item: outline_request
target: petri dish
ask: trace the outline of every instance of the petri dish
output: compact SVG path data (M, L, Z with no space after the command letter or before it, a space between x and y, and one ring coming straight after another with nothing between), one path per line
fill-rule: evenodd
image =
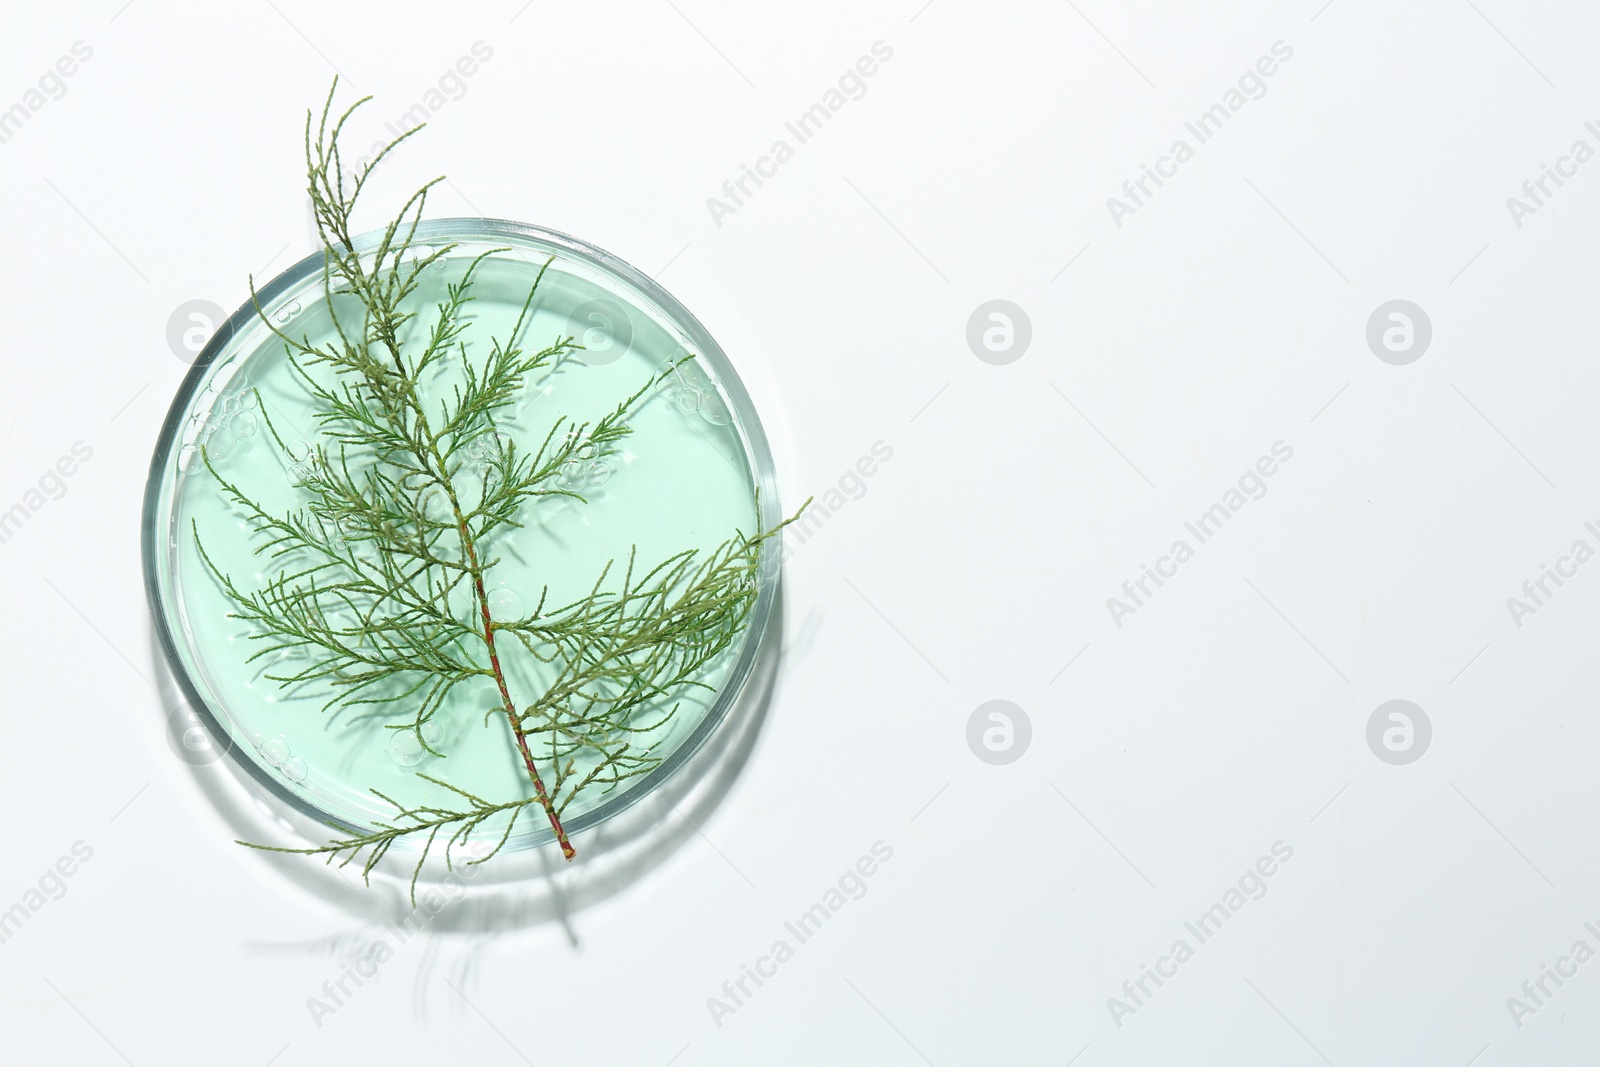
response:
M631 556L636 574L689 549L701 560L731 538L771 530L781 522L772 459L757 413L727 356L693 315L654 281L605 251L559 232L500 219L441 219L422 222L411 243L414 258L438 257L418 275L414 343L434 307L477 259L463 339L479 365L492 338L507 341L536 277L544 272L517 343L536 352L569 337L580 347L532 374L496 417L495 434L462 451L457 479L476 485L510 441L525 455L603 416L644 388L626 420L632 432L607 449L577 448L547 484L563 491L526 501L516 519L480 541L486 591L497 620L527 619L598 589L617 590ZM143 567L156 636L176 683L216 748L227 751L234 766L287 807L347 835L389 825L396 811L378 792L408 807L461 807L461 798L427 779L437 778L494 804L533 796L490 676L458 683L419 729L393 729L416 718L406 701L363 706L336 702L332 677L284 684L316 659L316 650L286 649L262 655L261 625L240 618L212 567L251 594L284 568L263 551L267 540L222 483L235 485L273 515L306 512L305 460L324 438L311 396L279 339L250 302L219 327L182 382L161 430L149 472L143 511ZM768 626L780 569L777 538L762 541L751 577L755 597L741 630L682 685L640 711L630 743L648 760L633 777L586 787L570 799L561 820L573 838L627 808L675 774L721 723L748 680ZM279 330L317 345L348 316L326 294L320 251L258 289L259 308ZM523 708L548 689L561 669L501 633L498 648L512 699ZM528 850L555 839L542 811L530 807L503 846ZM362 607L323 600L332 622L354 627ZM436 399L460 384L459 370L447 367L426 383ZM360 533L312 518L330 544L356 544ZM472 621L471 593L450 595L451 613ZM504 824L490 819L471 841L499 840ZM355 240L356 253L370 255L383 236L376 231ZM421 835L397 840L395 850L420 850ZM486 662L481 640L468 655Z

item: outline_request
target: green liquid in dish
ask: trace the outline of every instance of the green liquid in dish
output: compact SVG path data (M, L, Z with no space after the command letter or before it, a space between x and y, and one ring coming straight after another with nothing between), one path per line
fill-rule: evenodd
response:
M369 828L395 813L372 789L408 805L460 806L460 798L416 776L427 773L494 803L533 795L513 743L494 680L474 677L458 685L424 729L432 756L409 731L385 728L413 717L407 704L322 709L334 689L323 681L286 688L266 676L292 673L310 661L306 652L285 652L246 662L263 647L246 623L228 617L233 606L198 554L196 529L213 563L242 590L254 592L284 565L258 552L263 541L199 456L201 441L216 472L277 515L305 506L312 497L296 483L296 461L321 437L307 391L264 323L239 323L182 414L155 500L155 575L179 666L229 735L234 749L314 812L345 826ZM708 553L738 533L759 533L758 469L749 433L709 363L697 357L651 388L627 420L633 431L609 456L586 456L563 467L556 484L586 498L546 497L524 504L522 528L501 528L479 543L489 600L497 619L508 620L585 596L611 561L609 588L617 587L632 550L640 572L687 548ZM537 450L559 418L591 424L696 348L670 314L596 263L560 255L546 272L518 344L533 352L570 336L584 348L529 376L521 396L496 415L500 433L527 454ZM527 243L479 264L466 314L468 355L481 365L492 338L507 341L547 251ZM745 643L737 639L694 679L709 688L680 688L667 701L679 707L668 723L638 739L654 757L667 758L696 730L735 676ZM317 345L333 335L319 269L266 305L278 328ZM418 348L449 283L460 281L474 256L509 242L457 238L458 248L424 272L408 352ZM523 708L547 688L553 671L504 634L497 644L513 700ZM643 777L580 792L562 816L566 822L647 782ZM474 463L486 459L493 445L483 442L454 481L467 504L476 498ZM451 600L452 614L470 625L478 612L466 584ZM428 382L433 397L446 397L460 368L452 364ZM520 833L549 836L540 811L524 811ZM267 418L290 449L286 456L268 433ZM488 663L481 640L468 653L476 663ZM337 298L340 322L350 322L344 298ZM320 381L332 377L327 367L312 369Z

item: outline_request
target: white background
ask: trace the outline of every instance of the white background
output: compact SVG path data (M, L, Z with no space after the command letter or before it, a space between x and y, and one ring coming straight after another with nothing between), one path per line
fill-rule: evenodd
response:
M1590 962L1519 1026L1506 1002L1600 922L1594 826L1600 565L1590 564L1518 628L1505 602L1599 520L1592 323L1600 162L1588 164L1519 228L1505 202L1600 119L1596 13L1577 3L1450 0L1216 4L722 2L240 4L112 0L10 8L0 40L0 109L15 103L78 40L94 55L0 150L0 223L7 240L0 511L81 439L95 455L0 551L7 700L0 795L8 825L0 909L11 907L79 840L94 856L0 950L0 1060L97 1064L421 1062L681 1064L1580 1064L1600 1040L1600 962ZM445 171L433 213L507 216L578 234L661 278L727 349L761 405L788 504L825 491L879 440L894 457L794 555L786 576L783 668L749 759L727 793L661 862L560 922L514 922L410 943L334 1015L314 1021L306 1003L374 933L368 912L235 845L197 773L173 756L152 660L138 549L140 495L160 420L186 368L165 339L169 315L189 299L239 306L250 271L268 277L312 249L298 152L302 118L337 68L372 104L367 134L411 107L479 40L494 54L394 164L379 199ZM1105 604L1280 439L1294 458L1139 611L1116 626ZM880 39L894 56L755 196L717 226L706 204ZM894 858L748 1002L717 1025L707 1004L880 839ZM1294 50L1265 88L1119 228L1106 204L1280 40ZM1107 1004L1280 839L1294 857L1136 1013L1116 1018ZM1432 346L1409 366L1380 362L1365 340L1368 315L1390 299L1414 300L1432 320ZM1367 747L1368 716L1397 697L1425 708L1434 736L1423 759L1390 766ZM1033 342L1015 363L991 366L967 347L968 316L996 297L1026 310ZM1031 746L1009 766L983 763L965 739L975 707L1013 700L1032 721Z

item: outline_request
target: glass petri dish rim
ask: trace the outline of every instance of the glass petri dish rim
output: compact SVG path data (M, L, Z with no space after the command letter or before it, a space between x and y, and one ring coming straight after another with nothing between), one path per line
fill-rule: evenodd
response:
M308 819L348 834L372 830L325 810L293 791L244 751L189 674L180 652L162 579L160 555L166 542L166 517L161 508L163 490L172 471L188 409L213 363L227 352L236 331L256 320L256 302L242 304L212 335L182 380L159 432L146 481L141 524L141 556L147 603L166 665L184 699L213 740L225 749L232 765L286 807ZM664 287L619 257L570 234L526 223L494 218L450 217L419 222L412 242L503 241L538 246L600 269L654 304L712 368L742 441L756 495L756 523L763 532L781 523L774 461L759 415L730 359L698 319ZM765 540L758 553L756 600L737 659L711 707L677 748L635 786L562 823L571 837L598 826L644 799L677 773L724 722L750 680L765 641L781 576L780 539ZM324 254L318 250L256 289L260 307L270 312L280 299L323 271ZM556 840L548 825L542 823L511 836L503 847L520 851L539 847ZM373 230L356 237L354 251L363 254L379 246L385 231ZM398 840L397 848L414 853L420 848L408 837Z

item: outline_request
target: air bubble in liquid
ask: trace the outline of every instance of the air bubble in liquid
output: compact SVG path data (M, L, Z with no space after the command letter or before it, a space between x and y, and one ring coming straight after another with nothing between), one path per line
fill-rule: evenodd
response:
M207 433L204 443L206 454L214 461L219 461L225 459L236 451L235 440L231 435L218 429L213 429Z
M523 615L523 603L519 594L509 586L502 584L487 590L487 597L491 613L498 619L502 621L522 619Z
M390 757L400 766L413 767L418 765L431 755L418 738L416 733L413 729L396 730L388 746ZM445 732L432 718L420 727L423 740L437 751Z
M655 373L657 379L656 388L657 393L670 401L674 401L686 389L688 385L675 361L668 359L658 364Z
M584 488L588 483L588 465L576 459L568 459L559 469L557 479L558 486L566 491L577 492Z
M410 767L419 765L427 754L412 730L395 731L388 748L390 756L399 766Z
M270 765L276 767L280 767L291 757L291 748L283 738L271 738L261 744L259 750L264 760Z
M701 417L708 423L718 426L725 426L731 423L731 415L722 396L713 389L708 389L701 395L699 410Z

